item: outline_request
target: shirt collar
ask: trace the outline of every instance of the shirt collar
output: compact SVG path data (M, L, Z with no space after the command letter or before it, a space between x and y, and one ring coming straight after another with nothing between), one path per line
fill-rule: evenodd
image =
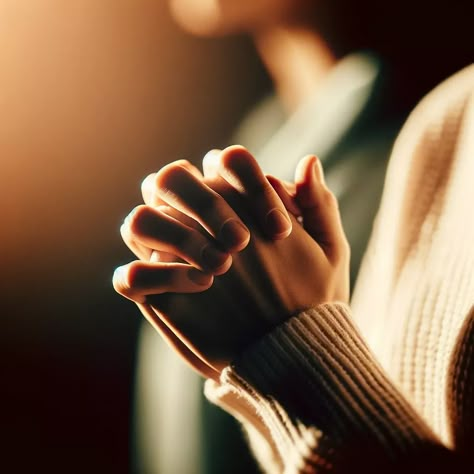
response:
M315 94L283 123L273 134L267 142L256 154L262 167L266 172L285 179L292 179L288 174L290 162L295 163L304 156L311 153L316 153L323 162L335 146L339 144L345 135L369 106L370 100L374 94L378 82L381 75L381 62L377 57L369 53L358 53L350 55L339 61L324 80L324 82Z

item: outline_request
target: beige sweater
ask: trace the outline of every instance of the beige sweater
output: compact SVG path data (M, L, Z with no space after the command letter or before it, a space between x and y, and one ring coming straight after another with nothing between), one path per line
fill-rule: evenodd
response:
M222 374L220 383L206 382L206 396L243 422L255 453L265 471L271 473L324 472L331 469L361 472L378 469L411 472L423 465L433 469L445 464L458 473L457 457L461 454L474 473L474 263L474 68L473 64L439 86L415 110L397 140L389 168L381 207L350 308L343 304L331 303L306 311L292 318L249 349Z

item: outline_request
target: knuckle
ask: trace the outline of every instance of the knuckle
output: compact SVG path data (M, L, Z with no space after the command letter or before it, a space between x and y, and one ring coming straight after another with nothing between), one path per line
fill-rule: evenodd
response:
M179 166L186 169L193 169L194 167L189 160L183 159L179 159L174 162L174 165Z
M181 180L188 175L188 171L184 168L177 162L173 162L165 166L159 171L155 174L155 187L159 190L169 190L173 189L176 185Z
M214 208L218 200L218 194L209 189L197 180L193 173L176 163L166 166L158 172L155 181L158 193L166 202L170 197L173 202L179 202L199 213L207 211L208 208Z
M242 146L238 145L234 145L225 149L221 156L221 162L222 166L236 172L239 172L248 167L253 166L254 160L253 156L249 153L247 149Z
M125 227L128 227L128 231L132 234L141 234L143 230L144 225L149 219L152 211L148 206L144 205L139 205L133 209L127 218Z
M129 243L132 239L128 226L127 227L124 223L120 228L120 234L122 238L122 239L125 243Z
M233 175L237 177L241 180L247 179L257 173L260 169L254 157L243 147L233 147L230 149L223 153L221 160L221 171L231 176Z
M117 270L114 274L112 281L113 287L116 292L122 295L123 295L123 284L120 280L120 279L117 275Z
M116 292L125 297L130 298L132 291L130 284L129 275L129 269L131 264L123 266L116 269L113 275L112 283L114 288Z
M156 173L152 173L150 174L144 178L141 184L141 189L142 195L145 195L154 191L154 187L156 175Z
M233 182L237 181L237 186L242 193L249 196L264 197L271 196L274 191L273 188L261 171L259 166L254 157L243 147L236 146L222 156L222 161L223 171Z

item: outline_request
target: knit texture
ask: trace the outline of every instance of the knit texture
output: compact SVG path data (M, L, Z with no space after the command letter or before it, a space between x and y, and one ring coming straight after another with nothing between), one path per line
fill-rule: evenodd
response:
M448 80L424 99L412 114L397 140L388 170L382 203L350 308L338 303L322 305L295 316L251 347L230 367L223 371L220 383L206 382L206 396L243 421L255 453L263 468L270 473L324 472L338 468L345 457L369 464L372 458L387 465L416 457L434 447L465 455L471 463L474 455L468 451L474 440L474 182L474 66L470 66Z

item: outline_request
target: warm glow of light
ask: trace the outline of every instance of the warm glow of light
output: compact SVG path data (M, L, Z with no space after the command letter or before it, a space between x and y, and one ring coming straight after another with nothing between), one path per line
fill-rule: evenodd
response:
M62 0L0 0L0 127L1 199L12 204L3 209L4 231L1 236L2 244L21 249L22 258L35 258L36 246L55 255L62 251L68 258L74 256L80 247L93 247L104 237L90 234L91 227L108 219L120 200L123 214L128 210L122 196L128 194L129 202L132 188L137 199L139 180L148 172L199 147L212 145L225 123L224 111L239 100L228 98L227 90L232 86L232 77L217 77L213 69L221 63L220 72L225 75L224 54L210 42L201 42L185 36L171 22L164 2L141 0L83 0L79 2L66 2ZM53 242L58 239L65 245L59 250Z
M11 269L0 277L1 290L13 301L25 290L47 291L48 284L72 293L78 282L86 284L97 271L103 272L104 284L108 286L112 269L126 253L118 232L121 220L140 199L139 185L143 177L170 161L183 157L197 158L229 133L247 103L236 91L255 97L255 80L251 74L257 67L243 53L242 44L233 40L200 40L184 34L171 20L166 3L161 0L84 0L72 2L61 0L0 0L0 200L2 207L0 242L1 261Z

